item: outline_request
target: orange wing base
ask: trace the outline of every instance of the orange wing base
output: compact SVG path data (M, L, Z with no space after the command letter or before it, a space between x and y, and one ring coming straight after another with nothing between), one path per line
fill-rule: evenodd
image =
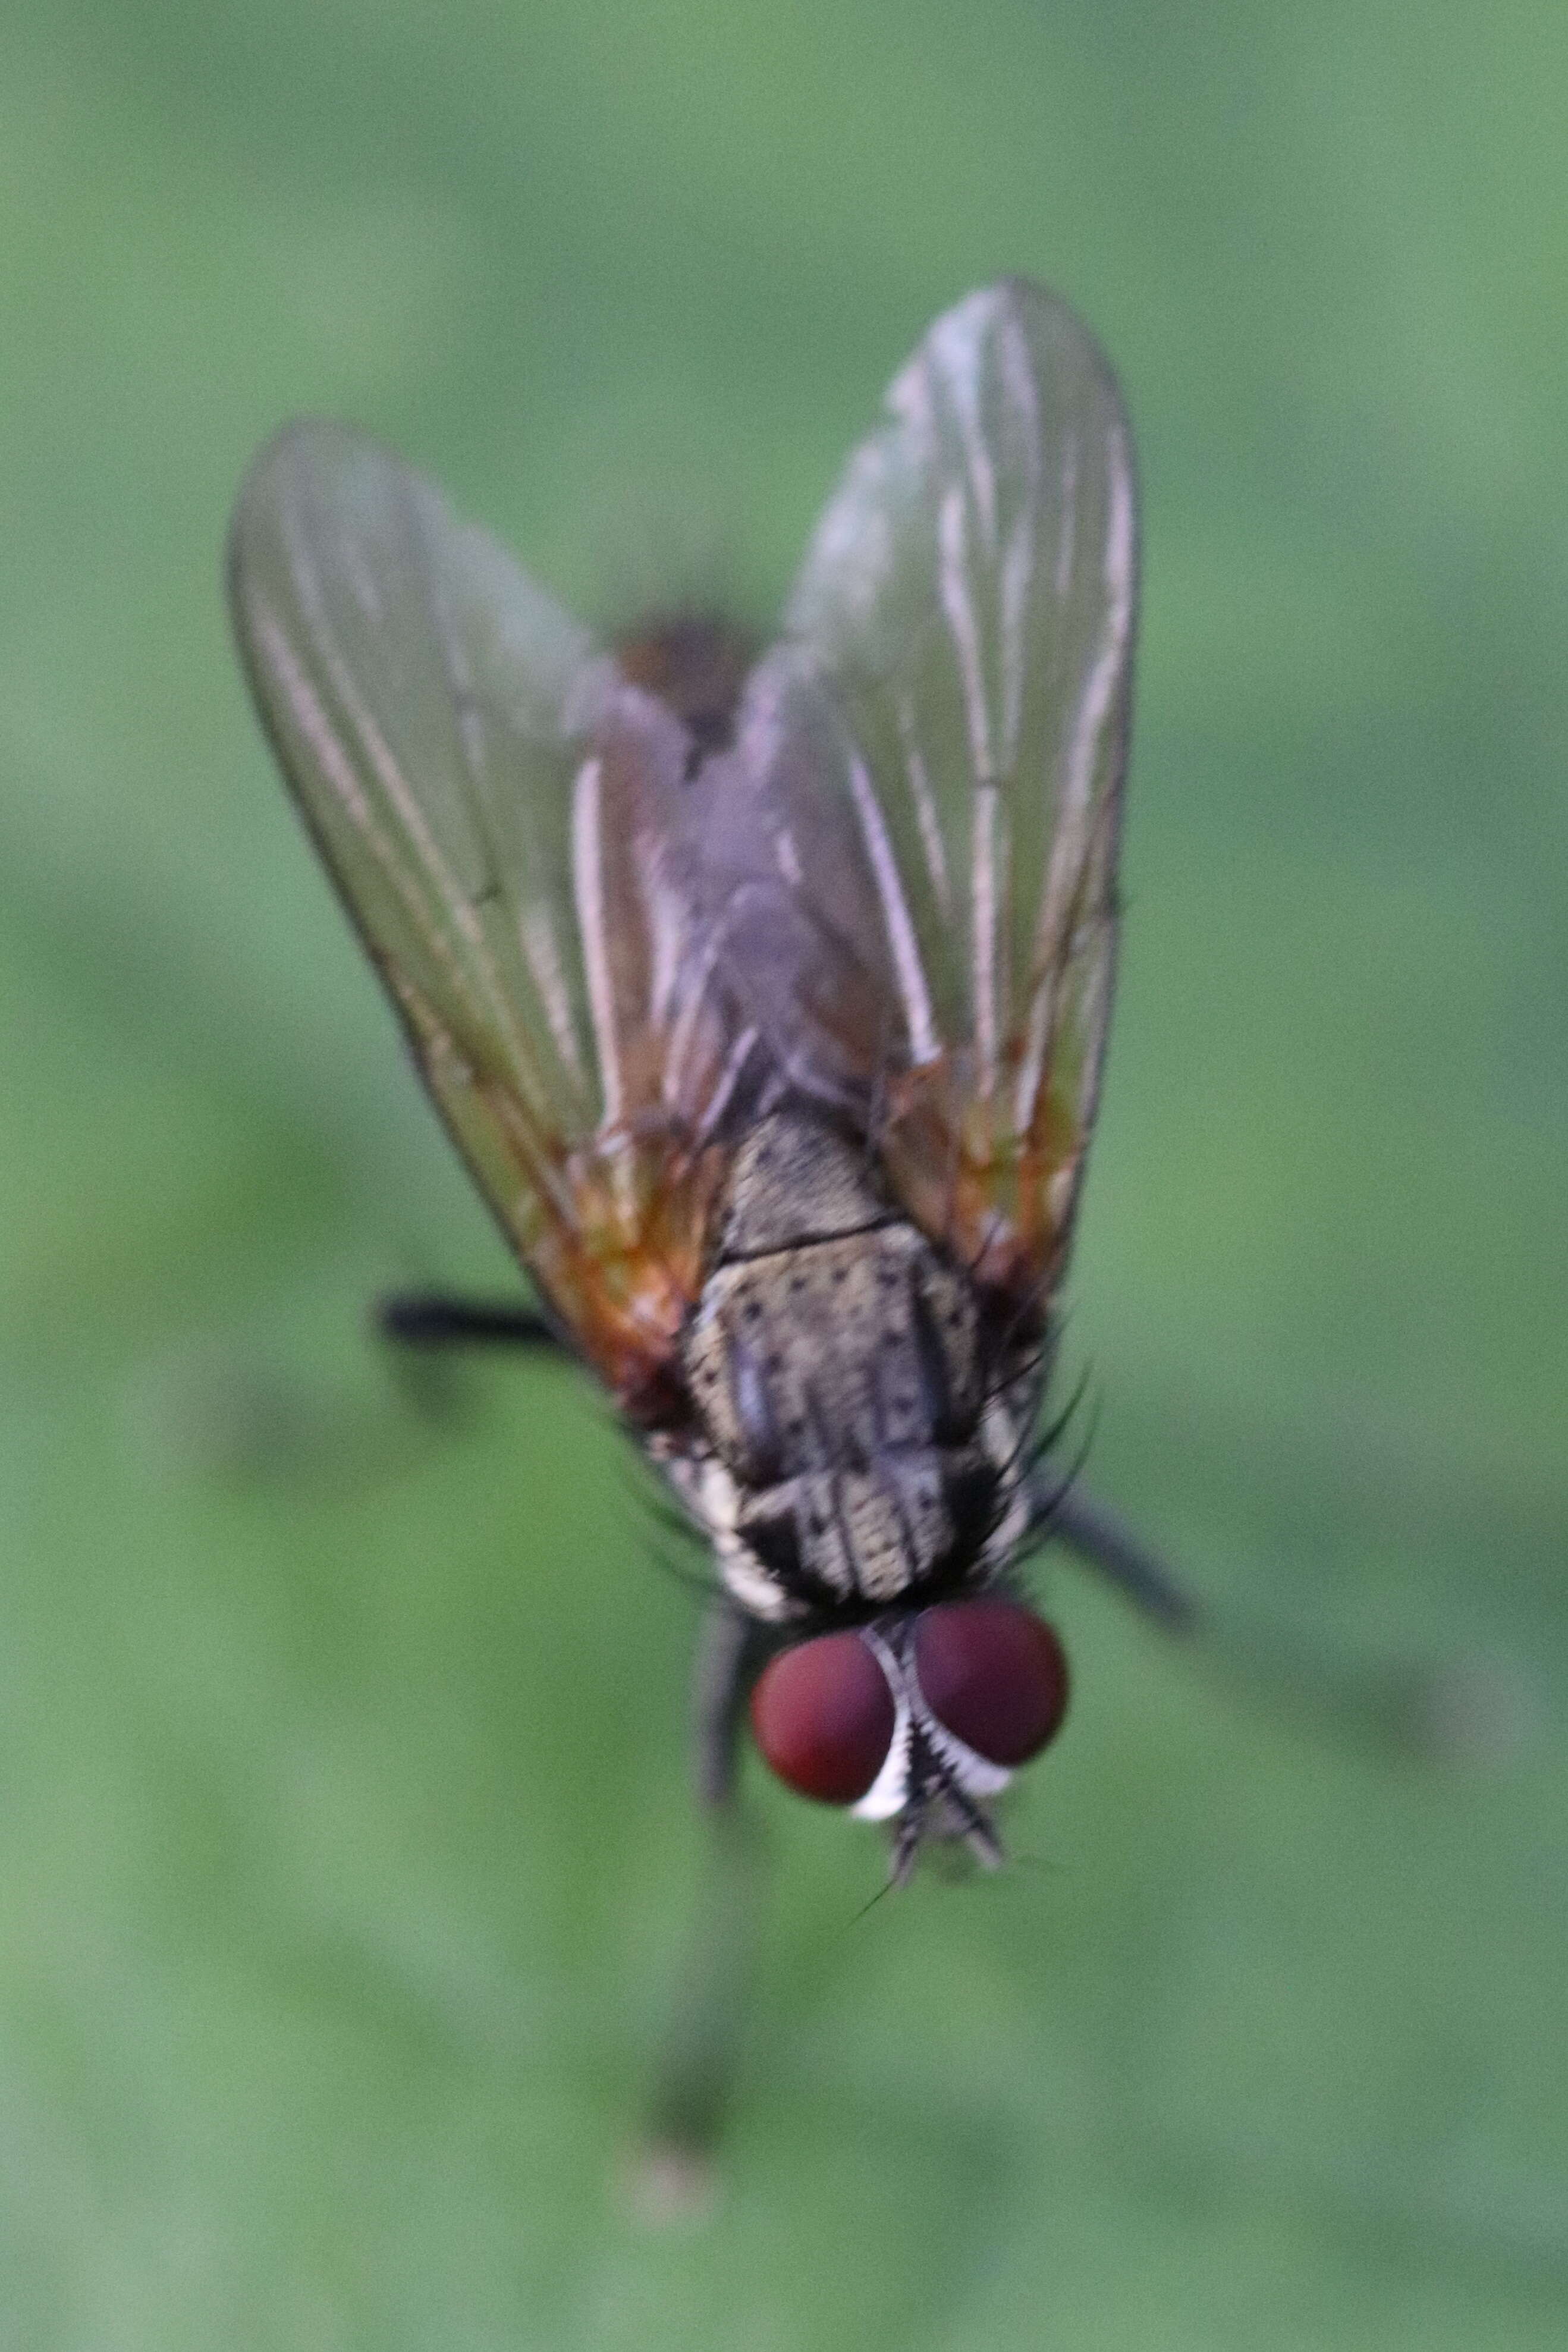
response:
M893 1085L881 1149L894 1186L917 1223L969 1270L999 1319L1026 1339L1042 1331L1065 1266L1087 1135L1056 1092L1043 1089L1030 1129L1020 1135L1012 1128L1005 1095L980 1099L967 1095L946 1057L905 1074Z
M658 1428L682 1416L686 1397L678 1365L679 1336L702 1287L715 1206L729 1155L715 1148L695 1152L678 1132L607 1130L565 1160L542 1223L529 1240L524 1262L629 1421L643 1428Z

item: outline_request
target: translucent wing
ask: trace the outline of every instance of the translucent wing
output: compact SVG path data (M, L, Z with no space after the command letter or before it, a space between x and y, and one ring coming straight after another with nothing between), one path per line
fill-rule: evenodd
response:
M728 853L753 902L751 996L795 1082L873 1109L889 1168L913 1210L1007 1294L1046 1299L1062 1267L1095 1104L1112 991L1116 919L1114 877L1136 594L1134 490L1130 431L1109 367L1073 314L1042 289L1015 280L976 293L937 320L888 394L888 420L854 453L821 522L789 606L788 635L753 675L738 748L751 786Z
M710 1205L723 1169L717 1123L756 1038L728 1010L715 981L715 936L693 917L683 829L691 742L673 712L627 682L486 534L458 523L436 490L377 446L328 424L292 426L261 454L242 492L231 532L230 572L235 624L255 696L281 764L343 900L398 1006L425 1081L494 1211L549 1300L629 1411L655 1417L676 1331L697 1288Z

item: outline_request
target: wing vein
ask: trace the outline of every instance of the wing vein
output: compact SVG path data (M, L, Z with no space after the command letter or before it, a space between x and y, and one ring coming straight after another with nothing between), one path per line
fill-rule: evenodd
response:
M868 770L858 751L852 747L848 753L849 781L880 900L904 1012L911 1060L917 1066L936 1060L940 1051L934 1023L930 992L892 844Z
M286 520L290 574L328 681L380 790L435 887L441 906L459 933L483 992L480 1004L474 1005L458 961L441 936L441 925L426 919L423 927L462 995L470 996L470 1013L489 1021L503 1043L513 1078L539 1108L539 1094L512 1008L500 981L477 909L444 857L419 802L355 680L329 619L319 577L300 541L297 519L291 509ZM411 904L405 887L399 892Z
M919 745L914 712L908 696L898 697L895 712L901 738L904 775L915 812L923 855L939 911L946 921L951 919L952 893L946 850L936 803L926 764Z
M338 795L349 821L367 846L376 865L449 983L460 996L465 994L462 969L441 926L412 881L407 870L381 825L352 761L286 634L268 606L260 602L254 607L256 640L267 653L295 721L322 774Z
M943 497L939 509L939 581L942 604L957 657L973 772L978 782L990 782L995 773L977 619L973 605L967 555L967 530L961 491L954 488Z
M1112 437L1103 574L1106 595L1103 621L1075 709L1065 753L1058 827L1036 930L1033 959L1033 996L1015 1094L1015 1117L1020 1132L1028 1132L1034 1122L1058 1020L1060 981L1087 912L1082 902L1087 888L1108 887L1109 874L1099 872L1092 836L1113 820L1113 797L1106 796L1095 818L1093 793L1107 723L1113 719L1125 672L1133 614L1134 531L1130 479L1119 436Z
M580 764L572 789L572 852L574 896L583 954L590 1012L602 1089L604 1122L611 1126L621 1120L623 1106L622 1081L614 990L604 909L601 822L602 761L595 755Z
M973 1014L977 1064L977 1092L988 1100L995 1091L999 1054L998 931L1005 889L1000 872L1006 847L998 838L1003 814L996 784L979 783L975 792L971 857L973 951Z

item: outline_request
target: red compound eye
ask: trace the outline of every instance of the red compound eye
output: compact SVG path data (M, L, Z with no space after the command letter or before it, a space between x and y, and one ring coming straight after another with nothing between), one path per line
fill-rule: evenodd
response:
M1065 1654L1053 1629L1024 1606L1002 1599L979 1599L933 1606L917 1618L914 1640L915 1668L922 1693L936 1719L984 1759L1004 1768L1020 1764L1040 1752L1060 1727L1068 1702L1068 1672Z
M852 1804L869 1790L887 1758L895 1725L895 1707L888 1681L873 1653L857 1633L845 1632L816 1637L776 1655L760 1675L750 1698L751 1719L758 1745L770 1769L797 1792L823 1803Z

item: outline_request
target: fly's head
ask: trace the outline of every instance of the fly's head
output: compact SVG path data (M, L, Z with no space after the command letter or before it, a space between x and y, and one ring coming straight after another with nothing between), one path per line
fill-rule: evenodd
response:
M883 1616L862 1627L817 1633L774 1655L752 1690L751 1718L758 1748L771 1770L797 1793L893 1825L893 1883L907 1879L922 1844L931 1839L959 1843L986 1868L1003 1859L989 1810L1019 1766L1032 1759L1054 1738L1066 1711L1069 1671L1056 1631L1024 1603L997 1592Z

